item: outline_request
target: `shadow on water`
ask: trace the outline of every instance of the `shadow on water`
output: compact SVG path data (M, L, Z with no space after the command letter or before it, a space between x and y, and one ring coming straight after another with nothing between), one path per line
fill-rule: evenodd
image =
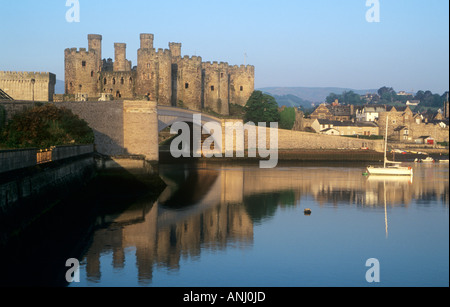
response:
M166 186L158 176L152 175L145 178L139 178L123 169L99 171L91 181L77 191L59 200L53 208L44 214L18 236L10 240L2 249L0 256L0 286L43 286L58 287L68 285L65 277L67 270L71 267L66 267L66 261L71 258L81 259L86 247L92 239L95 229L99 224L102 228L107 221L102 217L120 214L132 207L134 203L142 199L146 199L148 204L153 202Z

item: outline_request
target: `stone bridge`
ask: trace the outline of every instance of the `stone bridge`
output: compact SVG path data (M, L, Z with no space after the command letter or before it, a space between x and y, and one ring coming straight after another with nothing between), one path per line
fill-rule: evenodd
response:
M201 112L165 106L158 106L156 102L148 101L128 101L89 102L55 102L56 106L69 109L87 122L94 131L96 152L110 156L133 155L142 155L149 161L159 161L159 132L177 122L185 122L194 125L199 124L194 121L194 115ZM282 150L301 149L311 150L336 149L359 149L363 147L382 152L384 142L322 135L310 133L284 130L281 129L275 132L278 137L278 149ZM12 102L0 102L0 106L6 110L7 118L11 118L16 113L21 111L25 108L33 106L33 102L25 102L16 101ZM226 121L237 122L242 122L242 120L224 120L205 114L201 114L201 124L208 122L219 123L223 129ZM249 134L245 134L244 148L249 149ZM273 131L267 131L266 148L270 148L269 138ZM222 153L224 153L225 141L224 134L222 134Z
M200 112L186 109L157 105L157 102L147 101L112 101L106 102L55 103L56 105L70 109L76 114L88 122L89 126L94 130L95 136L96 149L99 153L111 156L130 155L143 155L147 161L159 161L159 132L170 126L176 122L194 123L192 116ZM216 122L221 124L221 120L209 115L202 114L202 125L207 122Z

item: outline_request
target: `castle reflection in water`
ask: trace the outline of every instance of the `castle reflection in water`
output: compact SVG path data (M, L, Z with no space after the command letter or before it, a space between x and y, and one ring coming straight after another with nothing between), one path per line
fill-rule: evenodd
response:
M302 206L302 201L313 201L319 206L354 206L363 210L380 207L389 207L398 206L408 208L413 201L426 204L428 200L437 201L448 207L449 190L447 166L416 166L414 178L378 178L362 176L363 167L317 167L311 166L278 168L270 170L249 166L211 165L198 165L194 167L161 167L161 176L168 186L155 203L148 203L144 200L134 204L126 211L120 214L100 217L90 246L82 261L89 282L99 282L101 278L101 256L108 253L112 254L114 269L124 269L127 248L135 250L136 264L140 284L144 285L152 283L153 271L155 267L177 270L180 265L180 260L187 257L194 258L199 257L203 249L214 250L222 250L230 246L244 249L252 246L254 225L260 223L274 215L278 208Z

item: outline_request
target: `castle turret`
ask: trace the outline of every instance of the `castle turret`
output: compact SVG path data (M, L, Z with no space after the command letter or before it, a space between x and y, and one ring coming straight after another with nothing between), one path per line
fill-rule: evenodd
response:
M182 45L181 43L177 43L171 42L170 44L169 42L169 47L172 54L172 57L181 57L181 49Z
M143 49L153 49L154 35L152 34L143 33L141 34L140 35L140 48Z
M126 44L124 43L115 43L114 46L115 50L115 54L114 71L130 71L131 67L130 62L126 60Z
M95 49L91 49L91 51L87 51L86 48L80 48L78 51L77 48L70 48L65 50L65 93L70 95L83 94L87 94L89 98L98 96L98 73L99 63L98 54Z
M254 90L255 69L254 66L248 65L247 66L243 65L239 66L235 65L235 66L230 67L230 103L237 104L244 107Z
M204 89L203 98L203 107L208 108L212 110L217 113L224 115L229 115L229 72L228 63L221 62L220 64L216 62L210 63L211 62L202 63L203 77L203 85Z
M95 53L96 62L98 70L95 71L99 71L101 70L102 62L102 36L97 34L89 34L88 37L88 50Z
M184 106L192 110L196 110L198 111L202 109L202 58L194 55L191 59L189 56L185 56L178 61L177 81L177 106L182 102Z

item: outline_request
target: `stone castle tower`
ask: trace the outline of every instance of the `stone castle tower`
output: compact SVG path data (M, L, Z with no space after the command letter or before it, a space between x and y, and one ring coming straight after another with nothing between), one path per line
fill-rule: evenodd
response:
M137 53L137 66L133 67L131 62L126 59L126 43L114 43L115 59L102 59L102 35L88 34L88 51L84 48L71 48L65 50L65 95L83 95L93 99L98 99L102 94L110 95L116 99L131 99L147 97L161 105L174 106L182 106L199 111L205 107L223 115L229 115L229 103L244 105L254 90L254 83L255 67L250 65L233 66L223 62L203 62L200 56L181 56L181 43L169 43L169 49L155 49L153 45L154 39L154 34L140 34L140 47Z

